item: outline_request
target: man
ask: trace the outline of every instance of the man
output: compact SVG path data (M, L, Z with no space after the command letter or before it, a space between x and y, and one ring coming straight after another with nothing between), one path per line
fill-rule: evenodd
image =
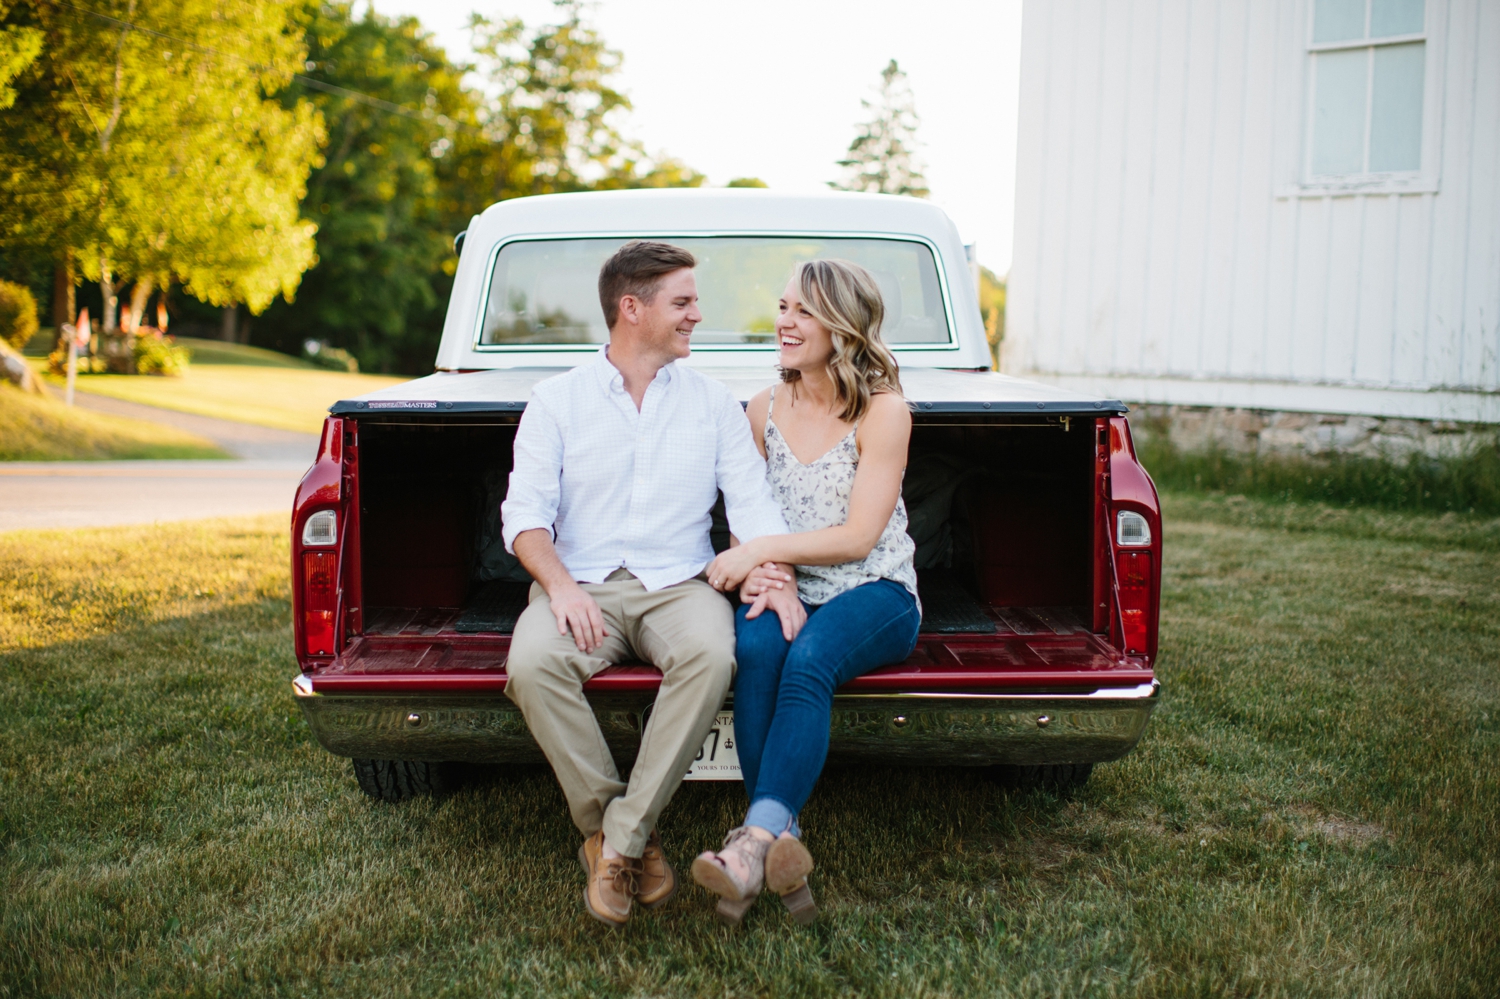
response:
M615 927L627 922L634 902L652 908L670 899L678 884L655 831L656 818L684 777L729 689L734 669L734 625L731 605L699 575L714 556L709 537L711 507L722 490L731 532L743 540L788 530L773 498L745 414L725 386L676 362L690 354L690 333L700 321L691 253L661 242L633 241L622 247L601 269L598 288L611 340L591 362L537 385L518 429L508 493L502 508L504 542L536 581L514 631L508 665L507 695L519 706L566 794L573 820L586 838L578 854L588 874L584 905L591 916ZM664 676L627 784L623 783L581 686L612 663L637 658L652 662ZM773 591L768 605L784 616L802 610L794 589Z

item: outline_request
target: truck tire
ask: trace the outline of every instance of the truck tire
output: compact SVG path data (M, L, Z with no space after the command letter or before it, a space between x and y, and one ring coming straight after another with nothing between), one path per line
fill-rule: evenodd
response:
M450 789L452 782L451 765L416 761L356 759L352 759L353 770L361 790L374 799L391 803L398 803L422 795L438 796Z
M1082 788L1091 774L1093 764L1053 764L1049 765L997 765L990 768L990 774L1001 786L1023 792L1045 790L1057 794L1066 794Z

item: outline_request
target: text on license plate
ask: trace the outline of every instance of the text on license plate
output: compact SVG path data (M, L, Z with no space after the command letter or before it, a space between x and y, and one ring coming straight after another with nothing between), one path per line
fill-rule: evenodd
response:
M689 780L743 780L734 734L733 711L725 711L718 714L697 756L692 763L684 779Z

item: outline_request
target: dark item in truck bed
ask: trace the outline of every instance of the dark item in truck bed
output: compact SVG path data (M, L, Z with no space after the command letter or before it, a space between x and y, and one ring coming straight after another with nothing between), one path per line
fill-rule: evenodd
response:
M466 605L454 625L454 630L461 633L512 633L519 617L528 604L529 583L495 581L485 584Z
M494 467L486 472L479 488L483 496L477 528L477 544L475 578L482 582L499 581L530 584L531 578L514 555L505 550L502 533L501 506L507 495L509 472L507 467Z
M952 565L954 542L951 521L955 493L978 470L958 456L945 454L921 454L911 459L903 481L902 494L908 516L908 532L915 544L914 567L921 570Z

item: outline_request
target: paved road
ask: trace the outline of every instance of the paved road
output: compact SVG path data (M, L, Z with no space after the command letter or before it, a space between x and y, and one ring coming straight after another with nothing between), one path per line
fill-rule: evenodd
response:
M272 512L290 513L296 485L315 456L318 440L315 434L299 434L150 407L79 392L75 402L83 408L171 425L207 437L238 458L234 461L0 462L0 531L27 528L101 526Z

